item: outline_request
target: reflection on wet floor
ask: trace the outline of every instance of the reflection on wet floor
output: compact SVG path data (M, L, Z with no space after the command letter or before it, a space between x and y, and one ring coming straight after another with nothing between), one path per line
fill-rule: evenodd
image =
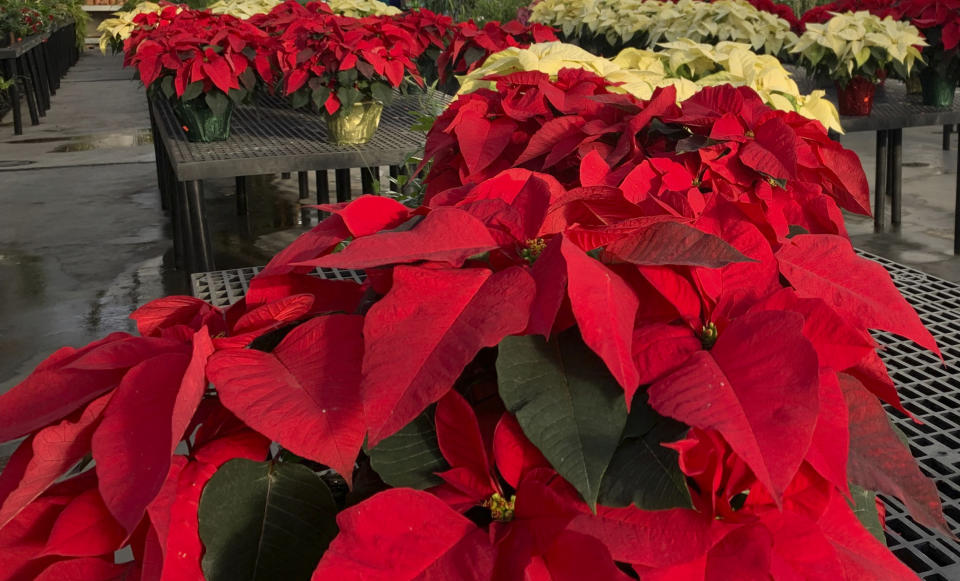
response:
M152 144L152 135L149 129L139 129L130 131L109 133L69 136L43 137L20 139L6 142L13 145L20 144L36 144L66 142L48 151L52 153L87 151L103 149L133 147Z

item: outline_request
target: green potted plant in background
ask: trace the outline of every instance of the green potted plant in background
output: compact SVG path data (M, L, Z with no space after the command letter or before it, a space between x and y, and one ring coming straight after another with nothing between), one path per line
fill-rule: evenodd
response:
M791 48L791 52L799 55L800 64L814 77L826 77L836 83L840 115L866 116L871 113L876 83L885 74L892 73L900 78L908 78L915 62L922 59L919 47L927 46L916 26L887 17L882 19L865 11L836 14L824 24L809 23L805 32Z
M267 35L245 22L228 15L214 15L207 12L185 11L177 13L177 6L170 5L160 13L147 13L137 16L135 20L141 27L135 30L125 43L125 65L137 67L140 78L148 90L158 91L170 101L189 141L196 142L222 141L229 137L231 115L235 104L244 101L257 84L249 54L254 51L258 40Z
M923 55L926 65L919 73L924 105L944 107L952 105L960 73L960 3L937 0L933 1L903 0L898 6L903 19L907 19L925 35L928 45L923 50Z

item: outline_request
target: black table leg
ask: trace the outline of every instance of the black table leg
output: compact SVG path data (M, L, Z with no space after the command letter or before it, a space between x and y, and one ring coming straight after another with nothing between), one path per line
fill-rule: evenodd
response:
M36 48L29 51L24 55L30 71L30 76L35 90L38 109L40 117L45 117L46 112L50 107L48 91L44 75L42 74L38 65L37 56L37 50Z
M958 145L957 158L957 162L955 200L955 217L954 240L954 255L960 255L960 145Z
M874 230L877 232L883 232L885 225L885 199L887 192L887 168L889 155L888 138L887 131L883 130L876 133L876 163L874 191Z
M184 182L190 218L192 246L192 252L195 258L194 263L195 269L190 272L210 271L215 269L212 247L209 231L204 209L202 182L195 180Z
M362 187L361 194L376 194L374 183L376 181L375 176L378 176L379 172L379 168L371 167L361 168L361 181Z
M173 214L174 224L174 246L176 263L177 267L189 273L195 271L195 260L193 250L193 243L190 210L185 188L183 182L176 182L174 191L176 200Z
M32 86L33 81L29 77L29 72L25 60L22 56L21 58L16 59L16 76L21 80L24 90L31 121L31 125L39 125L39 117L35 92Z
M890 191L891 203L891 223L895 228L901 225L902 194L902 129L889 130L889 180L888 187Z
M953 127L952 125L943 125L942 143L942 147L943 151L949 151L950 147L951 139L951 135Z
M336 190L337 202L345 202L350 201L352 194L351 190L350 175L349 169L336 169L335 173Z
M329 204L330 202L330 196L327 170L319 170L315 172L315 177L317 184L316 200L318 205ZM318 221L326 218L327 213L321 210L317 210L317 215Z
M310 197L309 190L309 172L305 171L299 171L298 174L298 178L299 200L307 199Z
M243 216L248 213L247 198L247 181L245 176L237 176L235 179L235 184L237 212L238 215Z
M15 61L7 59L2 62L3 67L2 72L4 79L11 82L8 92L8 96L12 110L15 135L23 135L23 127L22 116L20 106L20 92L17 83Z

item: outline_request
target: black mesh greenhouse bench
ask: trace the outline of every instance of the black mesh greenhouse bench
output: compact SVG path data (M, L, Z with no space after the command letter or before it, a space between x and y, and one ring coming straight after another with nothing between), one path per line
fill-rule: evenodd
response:
M370 142L359 146L340 146L328 142L325 118L312 112L292 109L281 99L265 97L256 105L237 107L231 120L231 135L226 141L210 143L189 142L168 101L152 98L150 105L159 187L165 210L170 209L173 223L175 254L178 266L190 272L209 271L215 268L203 204L202 181L216 178L237 178L238 213L247 213L243 177L268 174L299 173L302 199L306 197L305 186L310 171L317 172L317 203L324 204L330 201L327 171L335 171L336 201L347 201L352 197L350 171L359 167L363 193L373 193L373 182L380 167L388 167L395 177L409 158L423 147L426 134L412 129L422 113L437 114L449 104L450 96L435 91L396 97L392 105L384 109L379 128Z
M952 530L960 530L960 372L960 284L949 282L872 254L859 252L863 256L877 262L888 270L897 286L937 340L942 350L946 366L935 356L907 340L888 333L876 333L876 338L882 347L881 356L898 388L905 407L924 423L917 423L898 415L890 415L898 428L908 437L910 448L925 474L933 479L940 493L946 519ZM886 534L888 547L924 581L960 581L960 546L911 520L903 506L897 499L883 498L887 513ZM259 266L232 270L197 273L191 276L193 295L219 307L227 307L244 297L251 279L260 271ZM313 272L318 277L335 280L364 281L363 272L324 268Z

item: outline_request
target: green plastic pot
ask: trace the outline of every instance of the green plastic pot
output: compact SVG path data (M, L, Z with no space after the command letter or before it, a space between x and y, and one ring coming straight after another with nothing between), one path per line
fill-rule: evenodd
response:
M924 105L939 107L948 107L952 106L957 85L957 81L954 79L945 78L932 69L926 69L920 73L920 78L922 90L922 101Z
M208 106L205 99L201 97L187 101L173 100L173 108L186 134L188 141L193 142L209 142L224 141L230 137L230 122L234 107L233 101L227 100L227 105L223 113L218 115Z

